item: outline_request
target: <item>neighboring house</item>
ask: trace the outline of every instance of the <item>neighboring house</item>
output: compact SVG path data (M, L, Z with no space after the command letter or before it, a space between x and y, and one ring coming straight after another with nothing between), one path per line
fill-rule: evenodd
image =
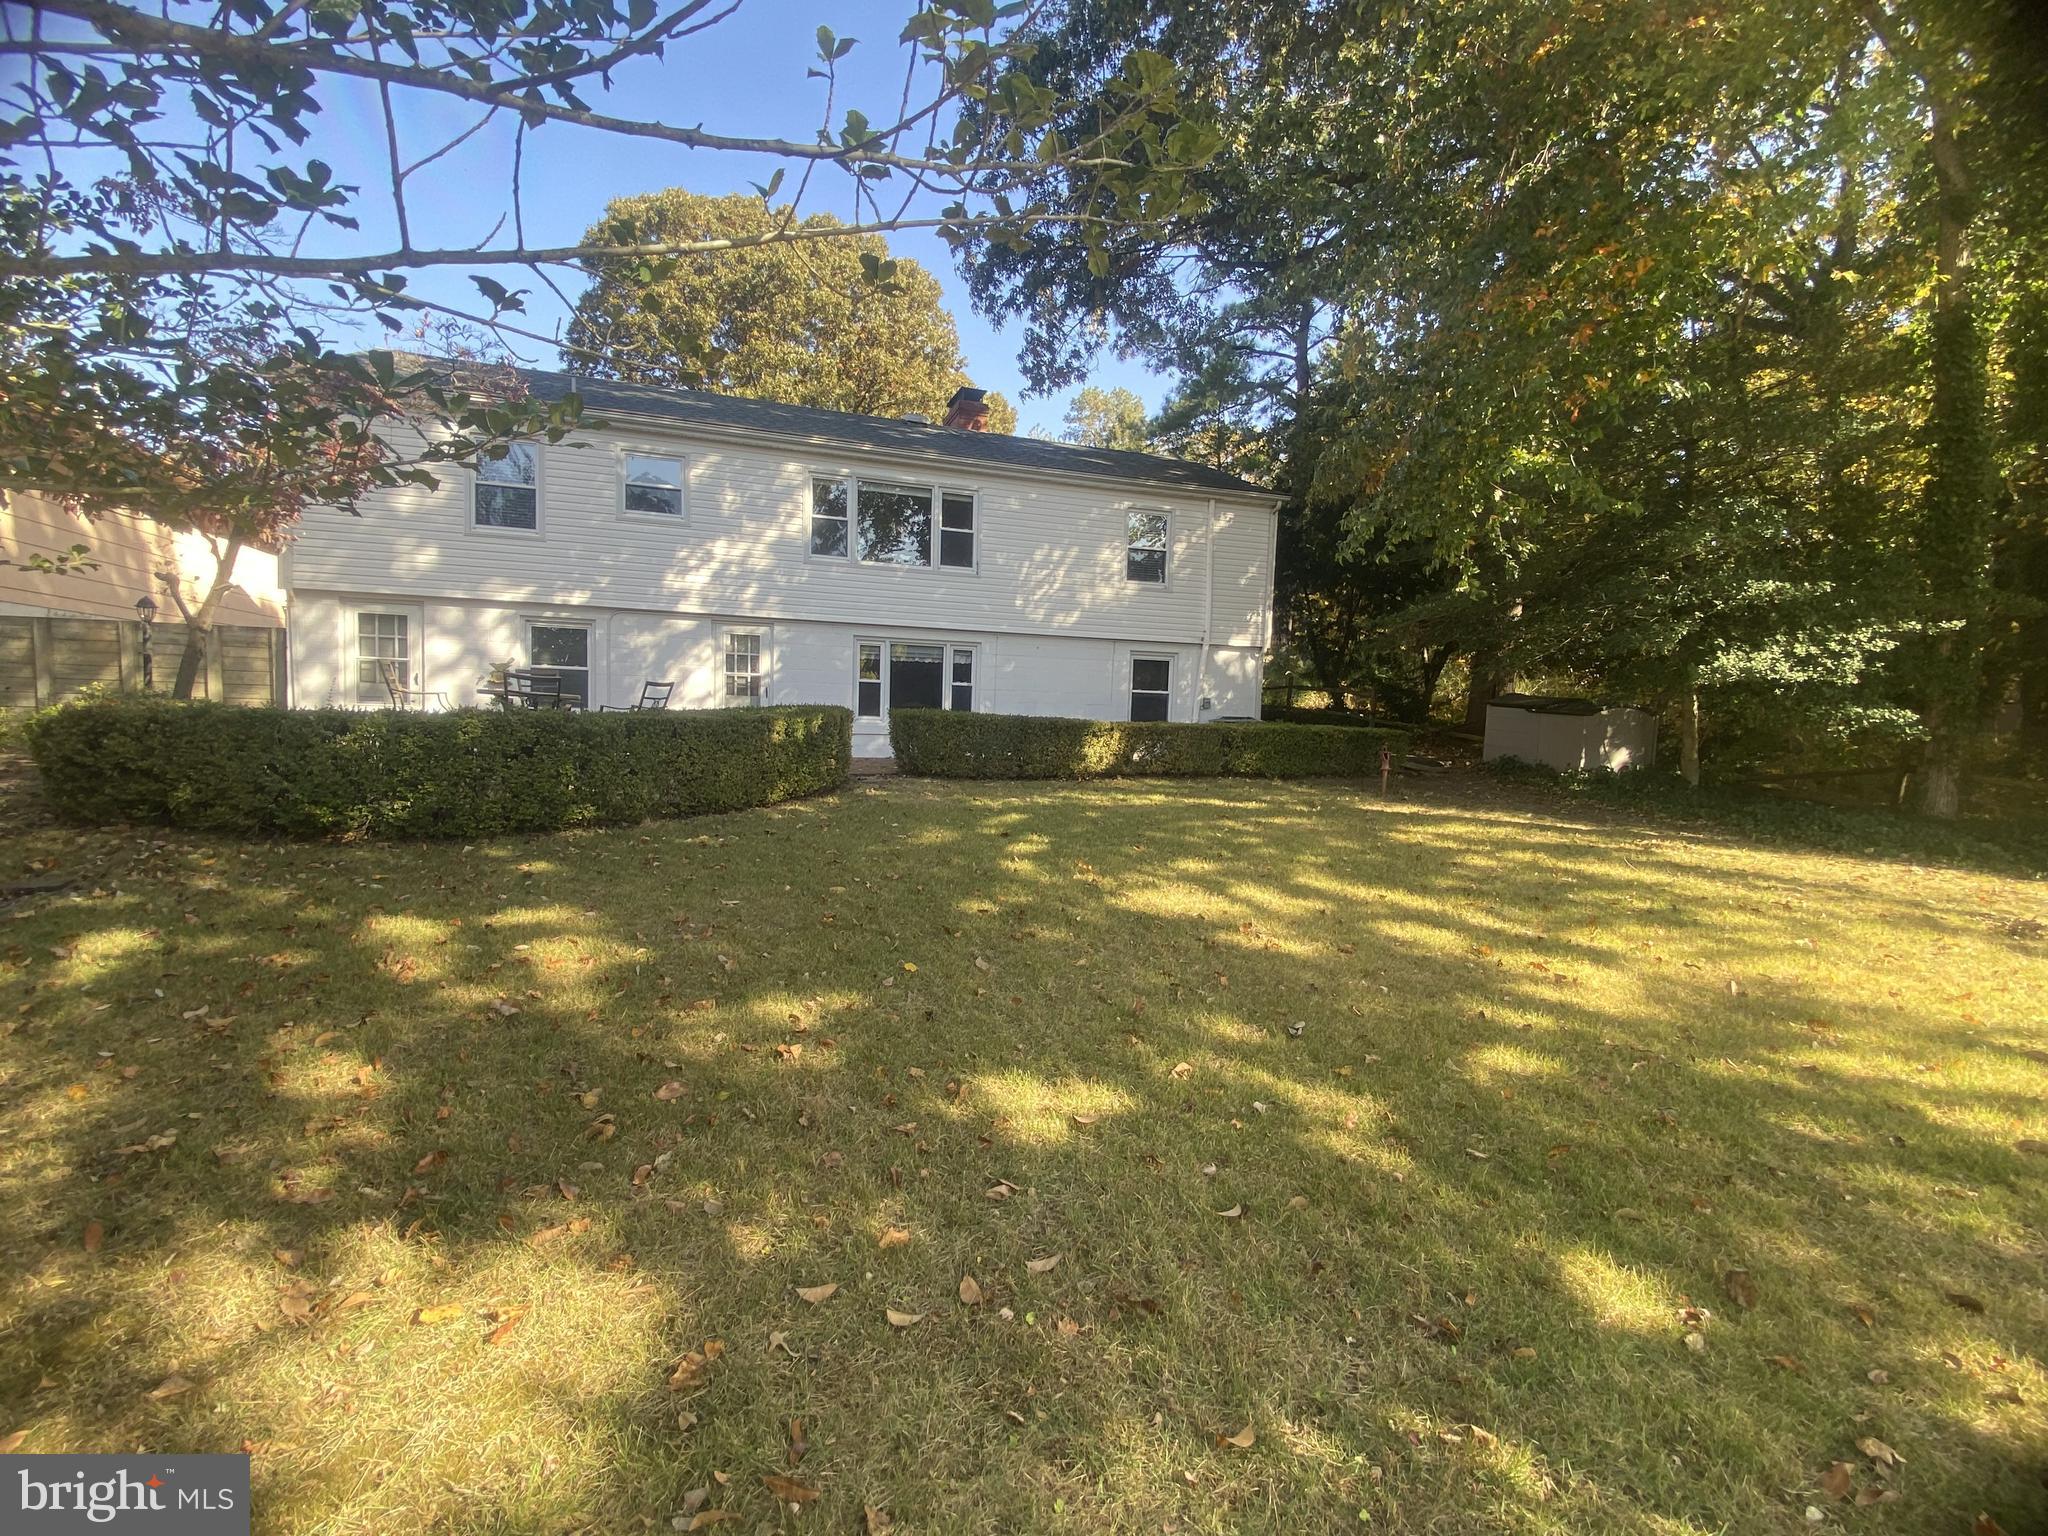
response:
M176 678L185 629L164 580L175 579L188 602L197 605L214 580L220 552L209 535L171 530L138 515L89 520L49 498L26 492L0 491L0 708L25 708L72 698L88 686L135 689L142 685L142 636L135 603L146 594L158 605L150 652L155 687L167 692ZM218 640L197 680L197 694L240 703L270 702L278 696L286 599L275 554L248 547L240 551L218 617Z
M822 701L854 709L856 755L888 756L887 712L903 705L1118 719L1198 721L1259 715L1262 656L1270 638L1277 497L1233 475L1178 460L979 432L979 391L961 391L942 425L532 372L527 387L551 400L575 388L601 426L554 445L526 444L476 471L438 469L439 489L376 491L358 509L311 511L284 561L295 704L383 706L383 661L451 706L471 704L494 663L547 670L586 703L631 704L645 680L673 681L678 708Z

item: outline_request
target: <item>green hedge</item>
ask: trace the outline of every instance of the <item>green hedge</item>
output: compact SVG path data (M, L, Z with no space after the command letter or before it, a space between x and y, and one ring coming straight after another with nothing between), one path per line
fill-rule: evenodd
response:
M76 821L158 823L218 832L406 838L487 836L725 811L770 803L836 786L851 763L851 715L845 707L803 706L663 713L296 711L130 697L53 708L32 718L25 729L46 795L60 814Z
M1262 719L1267 722L1283 721L1291 723L1351 728L1380 729L1398 728L1399 723L1352 711L1267 704L1262 711Z
M1108 776L1358 777L1377 773L1381 746L1404 752L1407 736L1392 730L1259 723L1233 724L1123 723L1051 717L904 709L890 714L891 741L899 769L905 773L954 778L1084 778Z

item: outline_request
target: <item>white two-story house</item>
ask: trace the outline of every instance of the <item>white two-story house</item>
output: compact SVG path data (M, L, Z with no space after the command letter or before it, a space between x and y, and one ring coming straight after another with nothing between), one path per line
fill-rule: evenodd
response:
M300 707L386 705L385 660L413 687L451 706L474 705L494 663L554 672L583 704L631 705L649 680L675 684L672 707L834 702L854 709L856 756L888 756L887 713L905 706L1193 723L1259 714L1262 655L1270 640L1277 497L1226 472L1173 459L981 432L979 392L961 391L944 424L873 417L535 372L526 384L544 399L577 390L597 425L557 444L526 443L475 471L438 469L439 488L377 491L358 511L312 511L284 558L292 702Z

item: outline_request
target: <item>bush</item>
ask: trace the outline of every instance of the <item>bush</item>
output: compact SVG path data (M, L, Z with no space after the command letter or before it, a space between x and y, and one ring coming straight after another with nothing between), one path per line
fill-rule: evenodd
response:
M1336 726L1349 728L1388 729L1394 722L1358 712L1329 708L1318 708L1278 705L1266 705L1261 714L1265 722L1283 722L1300 724Z
M25 728L47 798L60 814L76 821L158 823L215 832L408 838L488 836L734 810L828 789L844 779L850 763L851 715L844 707L800 706L666 713L296 711L131 696L45 710Z
M891 712L890 731L897 764L904 773L957 778L1083 778L1117 776L1357 777L1377 774L1381 747L1405 751L1406 737L1397 731L1265 723L1229 724L1129 723L1032 716L907 709Z

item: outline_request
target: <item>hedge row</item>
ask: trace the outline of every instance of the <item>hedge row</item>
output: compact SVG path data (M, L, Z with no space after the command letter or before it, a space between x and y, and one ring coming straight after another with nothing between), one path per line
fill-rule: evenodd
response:
M843 707L801 706L665 713L294 711L129 696L48 710L25 727L45 793L60 814L76 821L158 823L216 832L406 838L487 836L735 810L820 791L841 783L850 767L851 715Z
M1135 723L903 708L890 714L891 740L899 770L910 774L959 778L1083 778L1118 776L1358 777L1377 773L1381 747L1403 752L1407 738L1398 731L1266 723L1228 724Z
M1262 709L1262 719L1267 722L1283 721L1291 723L1351 728L1380 729L1399 728L1389 721L1353 711L1268 704Z

